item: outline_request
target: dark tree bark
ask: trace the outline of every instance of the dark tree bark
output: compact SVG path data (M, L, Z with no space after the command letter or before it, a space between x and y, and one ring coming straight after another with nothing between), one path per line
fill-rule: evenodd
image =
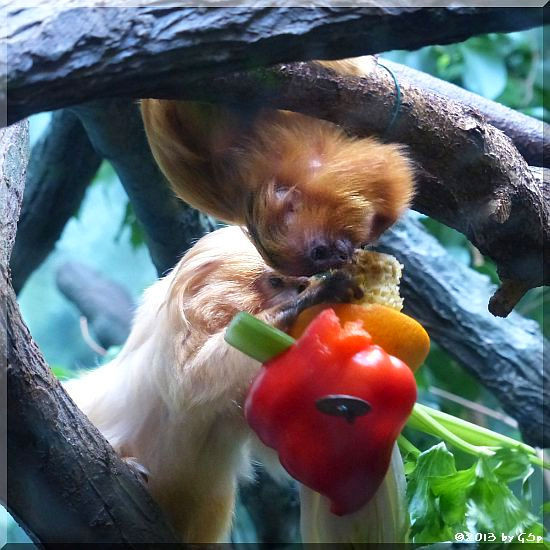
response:
M86 319L99 343L103 348L107 349L111 346L122 345L126 340L130 331L134 307L134 302L126 289L114 281L106 277L82 262L71 261L63 264L56 270L56 280L57 286L64 296L74 304Z
M215 228L212 220L178 200L168 186L153 158L148 144L137 103L127 100L99 100L76 107L72 109L82 122L95 149L100 155L111 163L127 193L135 213L147 236L147 244L154 264L160 276L172 268L186 250L200 237Z
M51 122L44 136L36 143L31 152L21 214L19 219L17 233L10 264L14 291L18 293L30 275L44 260L54 247L70 217L76 213L84 196L85 191L101 164L101 159L94 150L81 123L75 115L67 111L61 111L53 114Z
M528 320L513 312L506 320L496 319L485 310L484 305L494 288L487 276L478 273L450 257L447 251L410 215L382 236L378 250L395 255L404 266L401 288L406 310L424 326L432 338L492 392L508 414L517 420L525 441L539 447L550 447L550 434L544 428L550 421L545 403L550 402L550 374L542 367L550 358L548 342L544 339L536 322Z
M19 216L26 175L29 153L28 122L24 122L9 128L0 130L0 206L1 210L0 223L0 265L8 266L14 244L17 227L17 220Z
M549 135L550 125L530 116L525 115L501 104L487 99L453 84L395 62L385 59L379 60L394 72L399 80L403 79L419 88L431 91L440 95L469 106L480 112L488 122L506 134L513 142L528 164L536 166L550 166L550 141L544 139Z
M45 363L21 318L5 270L2 265L1 298L5 307L2 312L1 328L7 335L7 353L1 357L7 364L8 403L7 412L8 475L7 508L20 520L33 539L46 543L81 542L145 543L176 542L176 538L147 491L100 434L68 397Z
M6 217L0 219L0 305L0 359L2 363L0 374L0 395L5 396L8 390L7 413L0 416L8 422L1 424L8 447L2 451L3 467L7 457L8 487L3 479L0 498L17 519L23 520L25 528L33 540L45 543L70 542L116 542L131 546L135 543L177 542L177 540L144 487L94 427L72 402L50 371L22 321L8 274L9 253L14 240L17 216L22 197L25 167L28 156L28 136L24 127L15 126L0 132L0 182Z
M25 181L26 169L29 153L28 128L28 122L23 122L4 129L0 130L0 266L8 266L15 238L17 219L19 215ZM7 492L7 401L6 367L7 341L5 331L0 331L0 478L0 500L4 503ZM5 321L5 300L0 295L0 315Z
M191 80L219 73L298 60L350 57L396 49L414 49L430 44L442 44L456 42L481 33L514 31L541 25L548 15L541 8L380 8L376 7L284 8L239 7L211 8L154 7L148 1L140 8L79 8L50 4L29 8L16 3L6 4L8 19L7 55L10 61L7 77L8 95L8 124L39 111L55 109L97 98L118 97L132 98L177 96Z

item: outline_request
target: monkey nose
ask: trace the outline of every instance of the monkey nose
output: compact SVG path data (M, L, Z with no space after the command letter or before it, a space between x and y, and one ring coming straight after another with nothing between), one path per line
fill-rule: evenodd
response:
M342 239L331 242L314 242L310 248L309 257L313 265L317 272L339 267L350 259L353 252L353 247L350 241Z

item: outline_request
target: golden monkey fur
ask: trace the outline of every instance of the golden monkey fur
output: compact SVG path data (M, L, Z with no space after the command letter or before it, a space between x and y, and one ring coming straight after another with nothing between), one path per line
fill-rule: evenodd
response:
M347 135L342 128L332 123L289 111L260 110L246 115L223 107L204 103L148 99L142 101L142 115L153 155L177 195L187 203L226 222L246 226L250 237L267 263L281 272L291 275L309 275L342 265L348 260L354 249L377 238L381 232L394 223L411 201L413 190L413 169L401 145L383 143L375 138L358 139ZM356 76L364 72L360 59L321 63L335 71Z
M238 477L247 474L249 467L248 442L251 435L243 417L242 402L259 363L227 345L223 337L228 324L237 311L247 311L283 328L304 308L328 299L347 300L356 291L351 280L335 276L322 283L311 283L305 278L279 276L269 268L239 227L226 227L206 235L189 250L169 275L155 283L146 291L127 342L114 360L66 384L66 389L76 403L103 434L121 457L131 457L148 471L148 489L185 542L213 542L223 540L230 526Z

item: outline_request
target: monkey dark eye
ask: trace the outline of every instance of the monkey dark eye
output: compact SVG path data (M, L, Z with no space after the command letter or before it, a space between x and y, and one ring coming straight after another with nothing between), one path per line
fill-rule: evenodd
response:
M276 289L280 289L284 287L284 282L282 278L274 276L270 277L269 278L269 283L272 288Z

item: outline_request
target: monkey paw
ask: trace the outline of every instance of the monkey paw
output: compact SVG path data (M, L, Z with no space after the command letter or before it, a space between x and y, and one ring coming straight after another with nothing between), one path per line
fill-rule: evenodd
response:
M359 299L363 297L363 292L355 278L349 272L343 271L336 271L327 275L324 279L320 281L319 296L319 302L325 301L342 302L344 303Z

